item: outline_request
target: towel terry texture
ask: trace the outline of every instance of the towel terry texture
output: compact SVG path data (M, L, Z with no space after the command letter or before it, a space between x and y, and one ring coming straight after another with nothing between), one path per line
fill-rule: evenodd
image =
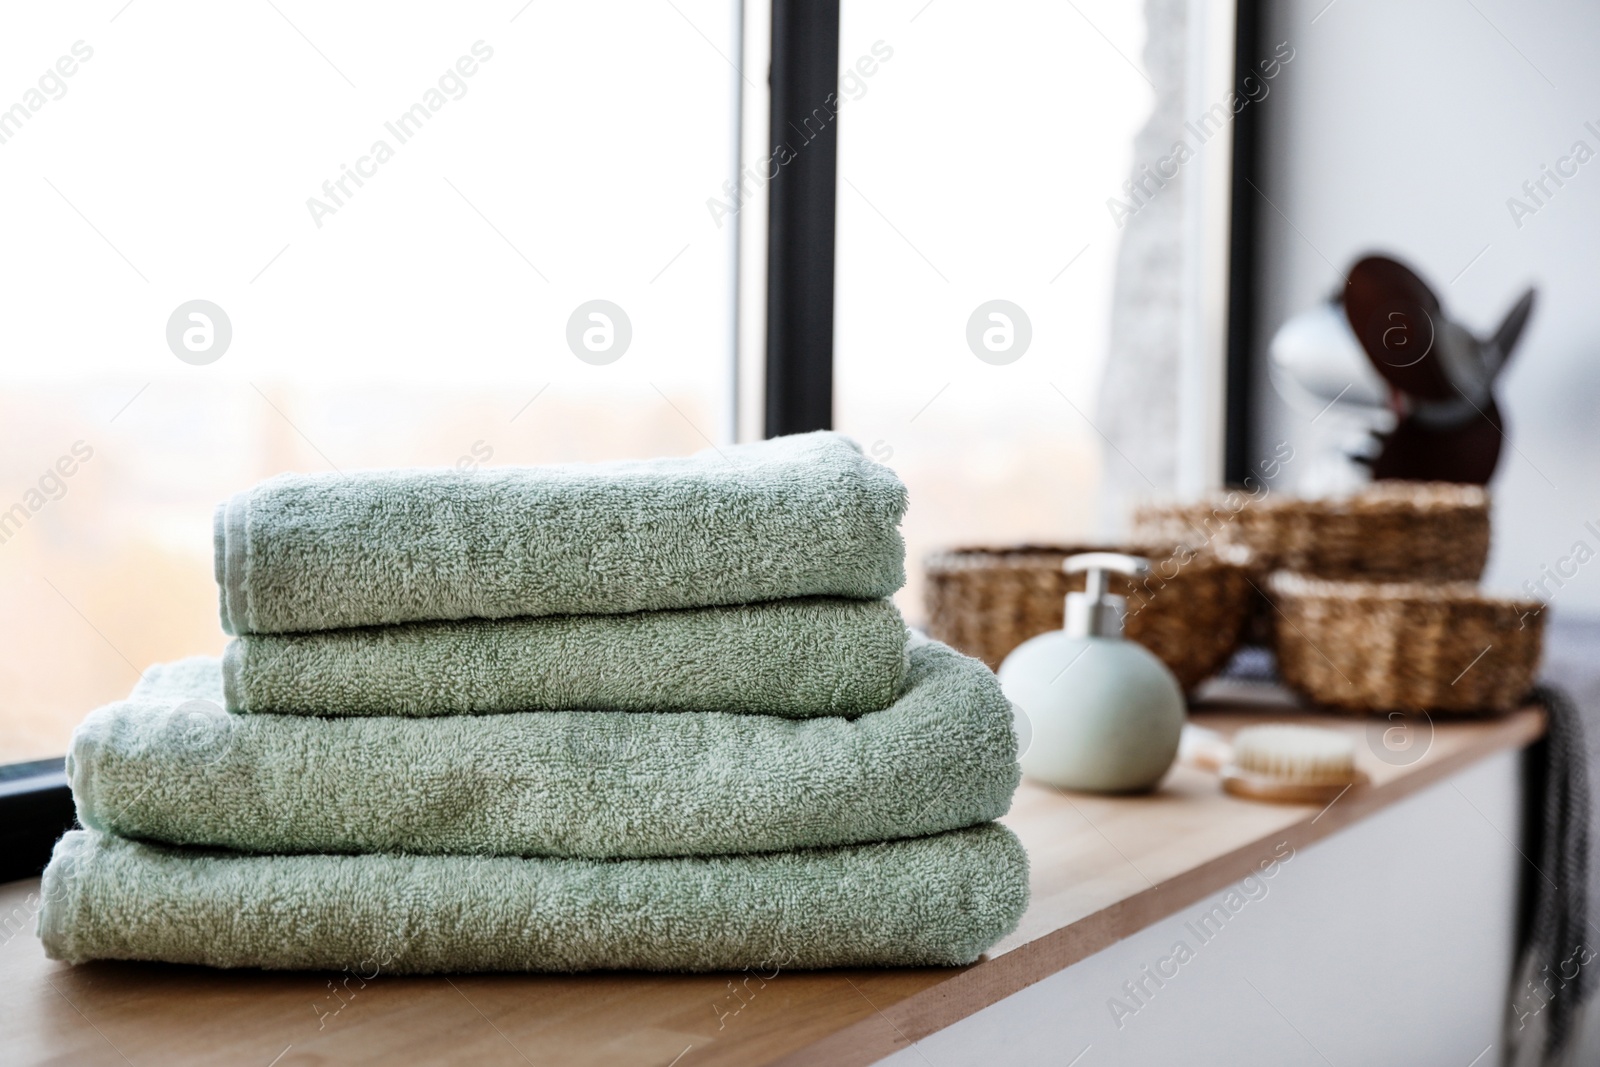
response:
M233 967L351 969L364 980L382 972L654 970L966 965L1017 926L1028 900L1028 856L1000 824L1019 780L1012 709L984 664L909 632L889 597L904 583L904 485L848 439L822 431L669 460L475 471L411 470L275 477L227 500L215 511L214 548L226 652L150 667L128 698L93 711L74 732L65 766L82 826L60 839L43 880L39 930L47 955L69 962L123 958Z
M69 832L57 845L42 884L41 938L50 957L73 962L95 959L156 960L227 967L350 969L360 974L501 970L572 971L613 968L694 971L751 967L797 969L841 966L966 964L1017 926L1028 897L1026 852L1007 828L988 825L929 837L880 844L746 856L605 861L449 856L253 856L166 848L86 831Z
M224 629L233 634L314 630L428 620L622 612L732 604L814 595L869 599L889 596L904 583L904 545L897 527L906 507L906 490L891 470L864 457L858 445L836 434L820 432L713 450L688 457L637 462L480 470L396 470L346 474L282 475L234 496L216 511L215 560Z
M803 719L715 712L537 712L431 718L232 715L221 710L219 661L198 657L151 672L128 699L92 712L73 735L66 767L83 826L139 839L261 852L388 852L610 858L759 852L911 837L973 825L1005 814L1018 780L1012 713L993 675L980 663L933 641L913 645L903 694L890 708L858 716Z
M557 616L420 623L296 634L242 636L230 643L221 662L228 711L336 716L371 715L423 716L535 710L724 711L799 717L860 714L892 704L905 676L907 630L892 601L807 598L727 607L606 615Z

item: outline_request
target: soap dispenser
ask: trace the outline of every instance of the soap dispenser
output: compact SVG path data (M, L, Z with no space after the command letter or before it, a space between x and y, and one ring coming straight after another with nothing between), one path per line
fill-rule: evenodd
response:
M1065 630L1041 634L1020 645L1004 660L997 675L1007 698L1025 714L1031 727L1031 741L1019 760L1024 774L1047 785L1088 792L1123 793L1152 789L1175 760L1186 715L1182 689L1166 666L1146 648L1121 636L1126 600L1107 592L1107 575L1111 570L1139 579L1150 572L1147 559L1109 551L1072 555L1062 562L1066 573L1086 572L1086 591L1066 595Z

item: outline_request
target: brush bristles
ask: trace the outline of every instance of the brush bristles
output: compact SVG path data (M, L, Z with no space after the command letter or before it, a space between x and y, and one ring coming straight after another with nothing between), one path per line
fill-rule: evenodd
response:
M1354 774L1354 743L1342 733L1313 727L1283 724L1247 728L1238 732L1233 739L1233 758L1235 766L1243 771L1293 783L1320 784L1350 781Z

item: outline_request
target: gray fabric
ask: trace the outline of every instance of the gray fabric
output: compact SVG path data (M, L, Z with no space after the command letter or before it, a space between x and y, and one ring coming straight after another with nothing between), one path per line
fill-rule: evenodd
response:
M1537 869L1524 873L1522 906L1525 916L1520 955L1521 973L1528 974L1533 985L1551 992L1543 1011L1543 1052L1547 1057L1563 1050L1572 1034L1577 1013L1593 983L1593 963L1572 955L1586 945L1591 953L1600 948L1588 925L1588 881L1590 806L1587 757L1580 713L1572 700L1556 687L1540 686L1532 698L1547 710L1546 737L1528 750L1525 768L1527 799L1525 851ZM1513 1033L1522 1029L1519 1015Z
M1563 840L1558 817L1553 831L1546 829L1563 808L1540 799L1550 793L1530 791L1526 824L1525 931L1516 971L1511 981L1504 1063L1518 1067L1574 1067L1600 1063L1600 1013L1594 1010L1595 969L1600 968L1600 958L1589 963L1575 981L1561 981L1562 964L1577 946L1554 947L1552 937L1575 937L1587 952L1600 952L1600 932L1593 917L1600 916L1600 858L1591 847L1586 852L1567 839L1567 854L1558 861L1548 856L1549 845ZM1567 766L1600 767L1600 619L1586 619L1553 609L1547 623L1542 681L1570 694L1572 715L1562 714L1562 721L1576 723L1577 729L1563 732L1561 751ZM1576 814L1586 811L1588 824L1600 815L1593 790L1589 788L1587 804L1571 803L1565 809L1575 815L1568 827L1577 826ZM1564 1042L1548 1040L1558 1003L1569 1034ZM1551 921L1557 910L1576 903L1575 891L1583 897L1584 912L1570 908L1566 921ZM1548 753L1532 766L1557 765ZM1533 838L1541 836L1545 843L1534 847ZM1537 921L1542 906L1546 919ZM1581 926L1571 915L1582 915Z

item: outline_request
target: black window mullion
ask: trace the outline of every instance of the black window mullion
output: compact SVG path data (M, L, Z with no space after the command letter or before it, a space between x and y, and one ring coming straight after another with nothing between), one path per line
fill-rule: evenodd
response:
M1253 460L1253 423L1256 413L1254 392L1256 288L1255 271L1259 171L1258 130L1264 100L1242 109L1233 120L1231 171L1224 432L1224 482L1239 486L1251 472ZM1234 87L1239 91L1245 76L1260 73L1251 66L1259 57L1261 10L1260 0L1236 0Z
M831 428L833 409L833 356L839 28L840 0L773 0L770 85L770 178L767 268L765 431L767 437Z

